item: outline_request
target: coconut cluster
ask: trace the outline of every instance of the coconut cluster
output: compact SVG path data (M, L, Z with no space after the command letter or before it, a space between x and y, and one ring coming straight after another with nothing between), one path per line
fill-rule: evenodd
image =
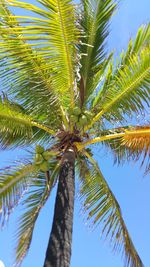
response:
M93 113L88 110L86 110L82 111L79 107L75 107L74 109L70 111L70 120L73 124L74 122L78 128L80 128L86 126L90 121L93 116Z
M39 168L41 171L45 172L49 170L49 161L48 163L49 159L53 156L52 155L51 151L45 151L43 147L39 145L37 145L36 148L35 153L36 151L35 158L35 163Z

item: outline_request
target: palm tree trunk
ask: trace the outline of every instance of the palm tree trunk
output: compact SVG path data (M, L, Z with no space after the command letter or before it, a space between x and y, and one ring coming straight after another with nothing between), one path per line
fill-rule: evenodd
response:
M53 222L52 228L45 259L44 267L70 267L71 252L72 236L73 222L74 200L75 183L74 179L75 175L75 154L73 150L69 149L65 154L63 162L60 173L57 192L55 206Z

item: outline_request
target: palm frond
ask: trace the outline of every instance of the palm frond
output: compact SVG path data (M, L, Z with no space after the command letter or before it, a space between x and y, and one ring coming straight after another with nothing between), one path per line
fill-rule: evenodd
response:
M111 66L109 67L104 80L102 88L99 91L97 95L98 96L94 96L93 105L93 107L102 102L105 97L105 95L110 86L113 81L114 75L119 75L119 71L124 69L129 62L130 59L135 55L139 54L143 48L148 46L150 39L150 24L146 25L142 25L139 29L137 33L136 37L134 41L131 39L128 45L127 51L123 51L121 55L119 60L117 60L117 66L114 74L113 65L109 65Z
M32 56L30 53L30 58L34 58L36 53L37 58L39 57L38 63L42 62L41 58L44 60L44 64L38 69L38 73L40 71L42 66L42 78L45 74L47 83L48 81L48 86L49 90L53 89L56 93L57 97L64 105L70 100L72 104L74 96L74 92L75 86L74 81L75 71L76 51L75 46L77 42L78 33L75 21L76 20L75 15L74 7L71 0L57 0L48 2L48 1L43 0L39 2L43 7L39 8L34 5L29 4L25 2L13 1L7 1L8 5L31 10L33 12L33 16L16 16L18 24L14 26L13 31L11 36L10 34L11 30L10 27L2 27L3 34L9 33L9 39L11 43L13 40L17 43L21 41L32 41L32 45L34 52ZM35 14L40 13L40 18ZM32 46L28 44L28 49ZM30 26L30 22L32 22L32 27ZM17 34L14 37L13 33ZM43 72L43 67L45 71ZM14 15L12 18L14 19Z
M47 178L45 174L41 172L37 175L37 178L33 179L31 184L30 182L30 190L28 194L26 199L22 202L24 209L25 210L20 218L19 223L19 229L18 227L16 238L17 238L16 257L15 266L19 266L29 250L32 239L35 224L39 214L42 208L46 202L51 193L52 189L55 185L58 175L59 166L59 162L54 161L50 168L49 177L50 179L48 183Z
M103 101L99 103L98 108L98 114L94 117L92 122L88 128L89 128L97 121L102 117L107 119L109 122L115 120L124 121L126 116L132 115L136 112L141 112L145 109L145 105L149 105L149 99L150 101L149 93L150 71L149 48L147 47L141 51L140 55L135 55L128 60L128 64L122 69L118 70L118 73L113 78L109 84L108 88L106 93L106 90L101 96Z
M113 66L113 65L111 61L108 63L110 63L107 68L106 71L103 76L103 80L101 82L103 83L102 88L98 91L97 95L95 94L91 97L93 97L92 105L91 108L95 108L99 103L103 103L104 98L105 100L105 95L107 92L109 86L110 86L113 73L112 74ZM98 83L97 87L99 85Z
M52 144L52 136L51 136L47 133L46 132L35 127L32 128L33 132L32 133L32 137L26 135L22 132L20 132L20 128L18 132L17 132L15 127L15 131L14 132L14 128L8 128L8 125L6 121L5 122L3 121L4 122L3 127L5 123L7 125L7 129L5 126L2 130L0 127L0 149L4 150L7 149L23 148L24 147L35 143L36 142L43 144L43 143L49 145L51 142ZM16 127L21 127L17 125ZM0 126L1 128L1 124Z
M145 150L145 155L147 154L149 149L150 149L150 125L148 126L138 126L134 128L134 131L132 128L132 131L126 131L126 133L123 137L122 141L122 145L126 145L125 146L130 148L133 151L139 150L137 151L142 152Z
M109 130L101 131L100 134L101 136L96 137L92 138L85 142L81 144L80 143L76 143L76 145L79 151L81 151L86 147L93 144L98 143L100 142L108 147L109 146L111 150L112 150L115 157L115 162L121 163L122 162L127 160L127 161L132 159L136 161L143 157L141 165L145 164L146 169L145 173L147 173L150 169L150 162L149 164L150 156L150 128L149 124L144 126L129 126L116 128Z
M56 118L60 117L60 107L58 97L56 93L52 84L52 77L54 74L54 70L50 63L34 48L32 43L24 39L22 32L24 27L21 27L17 18L7 7L8 2L3 0L1 5L0 12L1 17L0 22L0 34L1 38L0 45L0 60L1 78L4 90L8 91L10 95L10 93L17 98L28 111L29 114L43 115L43 120L52 125L56 127ZM49 119L50 116L52 120ZM34 28L34 25L31 27Z
M84 33L83 37L81 41L80 51L82 55L81 66L81 76L83 80L85 95L85 101L86 101L95 88L96 90L97 82L93 88L93 81L98 78L99 82L102 75L103 66L105 65L106 57L105 44L109 31L109 23L112 16L114 12L116 7L116 3L112 0L106 0L105 3L101 0L96 0L92 1L86 0L82 1L83 5L83 12L81 21L81 25Z
M139 53L143 48L148 46L149 45L150 37L150 24L146 24L148 25L143 25L139 28L134 41L131 39L128 45L127 52L123 52L121 56L122 60L120 65L124 65L128 60L128 58L135 54Z
M55 132L51 129L42 123L43 122L36 121L30 116L25 113L25 110L21 111L21 106L8 101L4 102L0 101L0 141L2 148L5 148L11 146L21 145L25 145L34 142L32 141L38 140L40 134L41 139L46 134L50 136L55 134Z
M111 133L125 131L125 135L120 138L117 138L109 140L104 141L103 144L110 148L113 153L115 161L114 162L120 164L118 163L123 163L130 160L139 161L141 160L141 166L144 165L145 169L145 174L147 174L150 170L150 126L148 125L146 126L139 126L122 127L117 129L111 130Z
M29 184L29 182L34 172L35 174L36 170L35 166L30 163L26 164L23 164L17 167L16 166L8 167L10 168L1 169L0 174L0 202L1 218L0 222L3 227L7 221L10 214L14 208L18 203L22 197Z
M113 247L114 251L118 251L123 253L125 261L125 266L143 267L143 264L134 246L129 234L122 216L121 210L119 205L115 197L102 174L96 162L92 158L86 151L85 155L89 158L91 166L85 166L85 171L83 175L80 179L81 179L81 189L80 193L84 203L85 212L88 213L88 219L92 221L95 226L101 223L103 226L102 233L105 234L106 238L109 239Z
M42 176L37 178L36 182L38 182L38 186L35 186L33 182L34 189L30 190L30 193L28 194L27 198L23 203L25 210L24 214L21 217L19 223L19 227L16 238L18 239L18 242L16 250L16 259L15 266L19 266L20 265L28 250L32 239L33 231L37 217L38 217L40 211L44 205L49 196L50 192L50 190L46 185L46 181L44 178L44 174L42 178Z

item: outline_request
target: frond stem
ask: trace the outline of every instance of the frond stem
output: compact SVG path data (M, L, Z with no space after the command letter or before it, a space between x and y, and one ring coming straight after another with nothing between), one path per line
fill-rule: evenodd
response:
M46 127L46 126L34 121L31 121L32 126L34 126L45 131L46 132L52 135L55 135L57 133L48 127Z
M137 129L135 130L125 130L124 132L112 134L107 135L99 137L94 138L85 142L81 144L82 143L76 143L76 145L79 151L80 151L85 148L85 147L90 145L93 144L104 141L118 138L128 135L144 135L142 134L150 135L150 129L141 129L137 130Z

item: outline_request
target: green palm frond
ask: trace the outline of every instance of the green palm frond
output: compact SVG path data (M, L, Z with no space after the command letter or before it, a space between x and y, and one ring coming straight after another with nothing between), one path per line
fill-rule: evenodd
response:
M104 98L105 100L105 96L107 93L107 91L111 83L111 81L113 74L113 66L112 61L110 61L106 71L105 70L105 74L103 76L103 80L100 82L103 82L102 88L98 91L97 95L95 94L91 97L93 97L92 102L92 103L91 107L93 108L97 107L101 103L103 103Z
M131 39L128 45L127 52L123 52L121 56L122 60L120 65L122 65L127 62L129 57L133 56L133 55L138 53L145 47L149 45L150 39L150 24L146 24L148 25L143 25L139 28L134 41Z
M16 257L15 266L19 266L29 250L32 239L34 229L36 221L41 210L48 199L52 190L52 189L55 185L58 175L60 163L55 161L56 162L52 162L48 176L50 180L48 181L47 181L45 173L40 172L37 176L37 178L33 179L31 183L30 184L30 189L26 199L21 203L24 207L24 212L20 218L19 223L19 229L18 227L16 238L17 238Z
M14 145L23 145L31 143L34 141L39 139L39 137L44 138L45 135L50 138L50 136L55 134L55 132L51 129L43 124L42 122L36 121L30 116L26 114L25 115L25 110L23 111L21 110L21 106L10 102L4 102L0 101L0 142L3 148L8 147Z
M51 76L54 75L54 71L51 65L47 61L33 46L33 44L29 43L25 40L23 38L22 30L17 19L7 7L6 5L6 1L2 1L2 4L0 10L1 19L0 20L0 34L1 38L0 47L0 59L1 73L0 77L2 81L3 88L17 98L26 108L30 114L32 113L38 115L43 114L43 119L47 122L51 123L53 126L56 125L56 118L60 117L60 108L58 98L53 86L52 85L52 80ZM53 120L49 119L50 115ZM49 109L46 109L48 105Z
M3 169L0 172L0 200L1 220L0 219L2 227L7 221L9 216L9 215L13 209L18 203L22 197L23 194L28 187L29 183L29 182L34 172L34 175L37 170L38 169L36 167L30 163L26 164L23 164L17 167L16 166Z
M32 122L30 117L25 115L24 113L18 112L6 105L2 103L0 103L0 130L3 131L10 131L14 133L14 137L15 135L15 134L27 136L27 138L31 138L32 136Z
M6 130L5 126L3 130L0 130L0 149L4 150L7 149L23 148L24 147L32 144L36 142L43 144L43 143L48 144L49 144L53 141L52 140L51 136L44 131L42 130L37 130L37 129L35 126L33 129L32 138L28 136L28 138L25 134L21 133L20 135L20 131L14 133L14 129L10 129L6 131Z
M125 260L125 266L130 266L143 267L141 259L136 251L125 224L122 215L120 207L114 195L109 187L98 166L96 163L86 151L85 155L90 159L90 166L85 165L85 170L81 178L81 191L80 191L82 199L84 203L85 212L88 213L88 219L92 221L95 226L101 223L103 226L102 232L110 241L113 247L114 251L118 251L123 253Z
M107 119L109 121L116 120L123 121L125 118L125 116L133 115L133 113L143 111L145 107L145 104L149 105L149 91L150 71L149 48L148 46L141 51L139 55L135 55L131 57L128 61L127 65L123 69L118 70L117 74L113 77L109 77L109 84L107 89L103 91L103 92L100 96L103 101L98 102L97 108L98 112L96 116L94 117L92 122L88 128L91 126L102 117Z
M19 266L20 265L28 250L29 249L32 238L35 223L40 211L44 205L48 198L50 194L50 190L46 185L46 181L44 178L44 174L43 176L39 176L37 180L35 181L39 184L36 187L33 182L33 188L28 195L26 200L22 203L24 205L25 211L23 215L21 217L19 221L19 229L18 229L16 238L18 239L18 242L16 250L16 259L15 266Z
M64 0L57 0L48 2L48 1L43 0L39 2L43 7L39 8L33 5L23 2L15 1L7 2L8 5L31 10L33 12L33 16L16 16L18 24L14 26L13 30L12 35L10 35L11 31L10 27L2 27L2 31L5 38L5 34L9 33L9 38L10 42L15 41L15 43L22 41L32 41L33 52L30 58L39 57L38 64L43 57L44 63L43 68L45 68L46 81L49 82L48 86L50 91L54 89L61 102L65 105L69 100L73 103L75 85L74 83L75 77L75 73L76 51L75 46L77 42L78 32L75 21L76 20L75 15L74 6L72 5L72 1ZM40 12L40 19L36 14ZM32 21L32 27L29 25ZM27 48L30 48L29 43ZM14 19L14 16L11 18ZM37 69L40 71L40 68ZM13 34L17 34L14 36ZM42 74L43 77L43 71Z
M128 45L127 52L123 51L120 57L120 60L118 60L116 69L115 70L115 74L114 72L112 63L109 67L106 74L103 84L102 88L99 91L96 97L94 94L93 107L94 107L102 102L105 97L105 95L110 86L113 81L114 75L119 75L119 71L124 69L129 62L130 59L135 55L140 53L143 48L148 46L150 39L150 24L146 25L142 25L139 29L137 33L136 37L134 41L131 39Z
M107 60L103 58L107 57L106 56L105 49L105 43L109 32L108 28L110 20L114 12L116 7L116 3L112 0L106 0L105 3L101 0L96 0L92 1L86 0L82 1L83 5L83 11L81 23L82 28L84 32L84 35L81 41L84 43L80 45L81 54L83 54L81 62L81 76L83 80L84 87L85 101L86 101L92 92L92 91L97 88L93 88L93 81L98 78L99 82L102 74L103 66ZM96 85L97 87L97 82Z

